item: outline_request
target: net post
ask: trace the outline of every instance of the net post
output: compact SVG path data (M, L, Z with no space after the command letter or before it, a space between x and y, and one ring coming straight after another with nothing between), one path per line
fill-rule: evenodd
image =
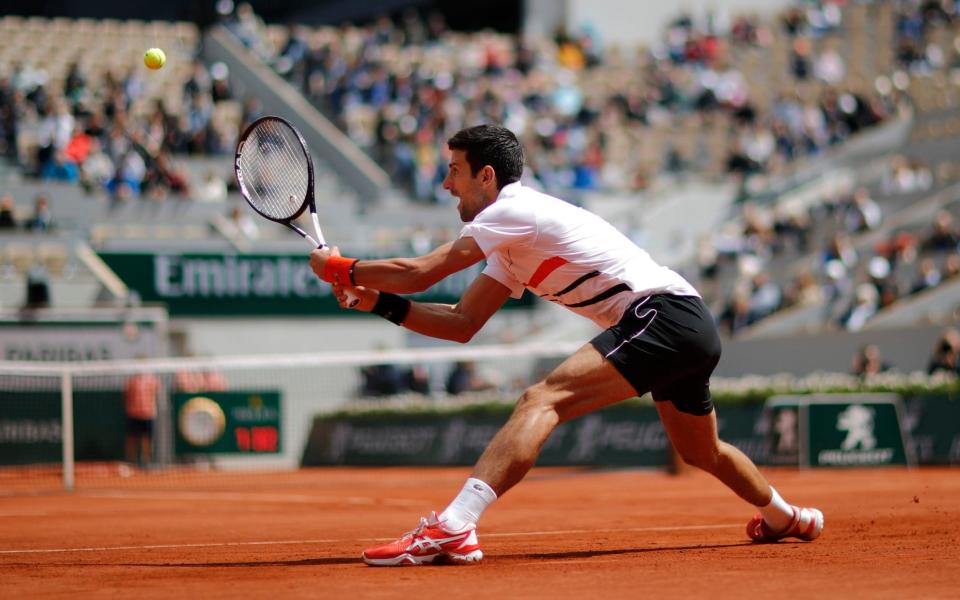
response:
M62 443L63 483L65 491L72 492L74 487L75 479L74 428L72 370L64 369L61 374L61 400L62 422Z

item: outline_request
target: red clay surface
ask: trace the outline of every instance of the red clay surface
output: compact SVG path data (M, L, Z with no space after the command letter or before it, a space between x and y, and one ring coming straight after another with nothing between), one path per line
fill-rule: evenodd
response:
M751 544L743 527L754 511L707 475L698 472L676 476L652 472L539 469L487 511L479 531L486 559L477 566L371 568L358 560L363 547L412 529L421 513L442 508L462 484L468 469L340 469L259 475L148 475L80 480L80 490L70 495L48 491L27 495L0 477L0 504L0 597L237 598L634 598L708 597L715 598L957 598L960 593L960 469L765 471L788 501L822 508L826 523L823 535L814 543Z

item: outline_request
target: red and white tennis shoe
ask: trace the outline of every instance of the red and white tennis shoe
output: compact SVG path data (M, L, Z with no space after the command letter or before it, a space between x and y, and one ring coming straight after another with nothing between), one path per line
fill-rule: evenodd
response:
M812 541L820 535L824 525L824 517L820 510L813 508L802 508L792 505L793 515L791 523L780 532L773 531L763 519L761 514L755 515L748 523L746 529L748 535L754 542L769 543L776 542L781 539L791 537L806 541Z
M432 512L429 518L421 518L418 526L395 541L364 550L362 557L366 564L374 566L393 566L416 565L435 563L474 563L482 560L483 554L480 548L474 525L470 524L460 530L453 531L445 529L442 522L438 520L436 513Z

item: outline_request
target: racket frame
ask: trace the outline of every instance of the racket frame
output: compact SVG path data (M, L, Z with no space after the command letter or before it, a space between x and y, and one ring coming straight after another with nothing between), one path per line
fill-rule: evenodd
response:
M240 193L253 210L266 219L285 225L296 232L309 242L314 249L321 249L328 246L321 230L316 210L314 188L314 168L311 154L305 140L300 132L294 125L284 118L273 115L268 115L257 119L247 126L239 138L235 152L234 171ZM262 123L267 121L274 121L289 128L296 136L307 162L307 190L303 202L295 213L289 217L283 218L275 218L263 212L251 201L244 182L240 161L244 145L252 132ZM311 236L293 221L301 216L305 209L309 209L316 237ZM348 307L355 307L359 302L359 298L350 290L345 291Z
M244 130L238 141L235 153L234 170L240 193L253 210L266 219L285 225L295 231L310 243L312 248L320 249L328 246L322 233L316 211L314 188L314 168L312 158L305 140L300 132L292 123L281 117L272 115L268 115L255 120ZM244 181L243 172L240 165L240 161L244 146L251 133L261 124L268 121L277 122L291 130L295 134L307 163L307 190L302 203L297 211L291 216L284 218L276 218L261 211L251 200ZM312 237L303 229L297 225L293 221L300 217L306 209L309 209L311 220L313 224L316 237Z

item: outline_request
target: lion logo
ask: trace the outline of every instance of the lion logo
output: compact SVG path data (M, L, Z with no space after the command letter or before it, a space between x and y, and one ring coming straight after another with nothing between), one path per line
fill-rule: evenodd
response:
M852 450L858 446L863 450L873 450L876 446L877 442L874 432L874 409L860 405L851 405L837 417L837 430L848 432L840 448L845 451Z

